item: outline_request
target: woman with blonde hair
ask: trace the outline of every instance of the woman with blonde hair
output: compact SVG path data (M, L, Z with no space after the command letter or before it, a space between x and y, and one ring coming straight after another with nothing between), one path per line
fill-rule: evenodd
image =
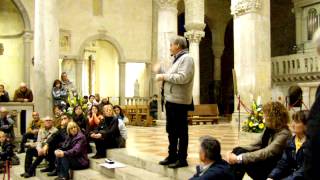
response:
M279 102L269 102L263 106L264 115L266 128L263 133L261 138L259 138L257 142L248 147L238 147L234 148L232 152L227 153L227 161L231 166L236 178L234 179L238 180L242 179L246 172L252 179L259 180L265 180L278 161L281 157L283 150L285 149L287 140L290 138L291 134L288 127L289 117L288 112L284 106L284 105Z
M67 130L68 136L63 145L61 148L55 151L55 154L57 158L57 170L58 176L57 180L62 180L69 179L69 171L70 169L75 170L85 169L89 167L89 160L87 154L87 141L85 136L81 131L79 127L74 121L68 123Z

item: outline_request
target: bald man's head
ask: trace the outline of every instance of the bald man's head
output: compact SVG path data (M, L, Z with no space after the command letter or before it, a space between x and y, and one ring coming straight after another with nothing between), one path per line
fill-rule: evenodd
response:
M20 82L20 91L25 92L27 90L27 86L26 83L22 82L21 84Z

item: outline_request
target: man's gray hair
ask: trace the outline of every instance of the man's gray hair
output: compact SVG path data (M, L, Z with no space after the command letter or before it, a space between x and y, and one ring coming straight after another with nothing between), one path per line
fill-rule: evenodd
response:
M172 44L178 45L181 49L186 49L188 46L186 38L182 36L174 36L173 38L172 36L171 43Z
M205 158L206 158L210 160L217 161L221 159L221 147L219 141L211 136L204 136L200 138L201 145L200 145L205 154Z

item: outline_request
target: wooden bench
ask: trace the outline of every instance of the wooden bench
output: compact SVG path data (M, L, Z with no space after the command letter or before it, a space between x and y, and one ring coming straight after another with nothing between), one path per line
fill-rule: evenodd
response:
M199 105L195 105L194 108L195 108L194 111L189 111L188 114L188 121L189 125L198 124L198 125L201 123L205 124L208 122L212 124L218 124L219 116L219 112L218 105L216 104L203 104Z

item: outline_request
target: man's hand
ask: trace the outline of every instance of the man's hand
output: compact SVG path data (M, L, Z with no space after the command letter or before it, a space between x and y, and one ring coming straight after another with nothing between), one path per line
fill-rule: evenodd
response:
M55 153L56 157L60 158L64 157L64 152L61 150L56 150Z
M30 100L28 99L23 99L24 102L28 102Z
M239 163L238 162L237 159L237 155L235 155L235 154L231 152L227 152L226 159L227 162L232 165L235 164Z
M96 133L96 138L99 139L103 136L101 135L103 134L99 133L97 135Z
M44 156L44 150L42 148L38 150L38 156Z
M155 76L156 81L163 81L164 79L164 75L162 74L156 74L156 78Z
M36 135L38 133L39 129L35 129L31 131L31 133Z
M271 178L267 178L267 180L274 180Z
M156 63L153 67L153 72L155 73L159 73L161 67L160 63Z

